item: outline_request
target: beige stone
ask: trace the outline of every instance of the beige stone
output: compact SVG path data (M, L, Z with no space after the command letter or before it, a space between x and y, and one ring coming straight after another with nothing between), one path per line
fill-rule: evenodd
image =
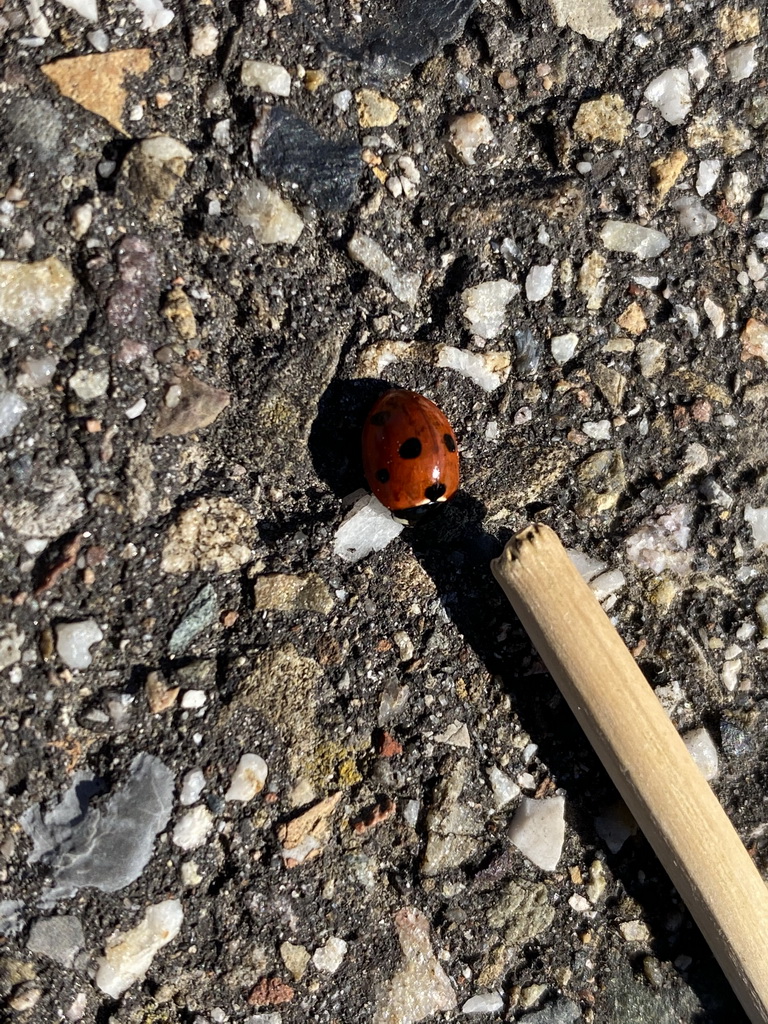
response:
M754 318L749 318L740 336L741 344L741 360L745 361L755 358L768 362L768 325Z
M203 428L213 423L224 409L228 406L230 399L229 393L211 386L185 371L180 371L169 379L164 402L159 409L152 431L152 437L157 438L163 436L182 436Z
M254 531L254 523L249 513L229 497L199 497L192 505L181 511L168 532L161 556L161 567L164 572L176 574L197 571L223 574L236 571L252 558L250 542Z
M312 572L298 575L278 574L261 576L256 581L254 587L254 610L259 611L268 610L284 612L309 611L327 615L332 609L334 602L328 587L318 575Z
M667 155L658 159L650 164L650 176L656 195L661 199L665 197L678 180L687 162L688 157L685 151L678 149Z
M617 321L618 326L631 335L637 336L645 332L649 326L641 306L636 302L632 302L624 311L620 316Z
M617 94L607 93L596 99L585 102L579 108L573 125L575 134L589 143L601 139L622 146L632 119L625 107L623 98Z
M122 122L123 111L127 97L126 76L136 76L147 72L152 65L151 51L147 49L130 49L65 58L42 66L41 70L57 87L62 94L87 110L103 118L113 127L124 134L128 134Z
M27 330L38 322L55 320L63 314L69 302L74 288L75 280L68 267L52 256L44 260L28 263L11 260L0 260L0 321L17 330Z
M173 326L179 337L184 340L191 340L197 336L197 327L192 306L188 297L181 287L174 287L165 297L161 313Z
M398 117L399 111L399 105L376 90L370 89L360 89L355 94L359 123L362 128L385 127L392 125Z
M740 10L734 7L723 7L718 12L718 27L723 36L724 46L729 46L734 43L747 41L759 35L760 31L760 15L757 7Z

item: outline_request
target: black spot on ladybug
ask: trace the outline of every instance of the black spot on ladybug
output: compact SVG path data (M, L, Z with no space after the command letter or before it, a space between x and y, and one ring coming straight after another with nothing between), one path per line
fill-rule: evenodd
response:
M390 478L390 472L385 468L381 468L376 473L376 477L380 483L387 483Z
M411 437L402 443L399 448L399 454L402 459L416 459L421 455L422 449L421 441L416 437Z
M431 502L436 502L446 493L446 485L442 483L437 483L429 486L424 493L426 498Z
M376 426L383 426L386 422L389 417L389 413L385 411L380 411L373 414L370 418L370 423Z
M448 451L452 453L456 450L456 444L453 437L449 434L443 434L443 439L445 446Z

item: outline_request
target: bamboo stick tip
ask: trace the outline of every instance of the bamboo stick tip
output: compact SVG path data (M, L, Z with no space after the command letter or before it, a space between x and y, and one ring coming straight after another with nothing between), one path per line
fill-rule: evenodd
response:
M526 550L530 548L534 549L556 537L554 531L549 527L543 524L530 524L508 541L500 556L491 562L491 568L494 575L498 580L500 575L509 570L510 565L520 560Z

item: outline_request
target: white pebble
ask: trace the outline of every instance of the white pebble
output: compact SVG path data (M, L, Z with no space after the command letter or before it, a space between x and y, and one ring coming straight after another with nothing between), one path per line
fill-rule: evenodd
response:
M693 48L691 52L691 56L687 66L687 70L696 89L701 90L709 77L708 63L706 56L702 50L698 48Z
M205 775L201 769L197 768L187 772L183 778L180 793L180 801L183 806L190 806L196 802L206 785Z
M687 732L682 737L687 748L697 766L708 782L717 776L719 767L717 749L711 736L705 728L697 728Z
M329 974L334 974L341 966L349 945L342 939L332 935L324 945L316 950L312 957L312 963L319 970Z
M85 19L95 23L98 21L98 13L96 0L58 0L62 5L74 11Z
M554 271L555 267L553 263L546 265L536 265L532 266L526 278L525 289L527 299L531 302L540 302L550 294L552 290Z
M243 754L240 759L233 773L228 790L224 795L224 800L246 802L252 799L263 790L268 774L268 767L264 759L256 754Z
M141 27L153 34L159 30L168 26L174 17L174 13L163 5L161 0L129 0L132 4L143 16Z
M75 206L72 210L70 216L70 222L72 234L75 239L81 239L87 234L91 226L93 218L93 206L88 203L83 203Z
M691 109L691 99L688 72L683 68L676 67L668 69L651 81L644 92L645 99L660 112L663 118L669 123L675 125L680 124L684 121Z
M109 370L97 371L85 369L80 369L69 378L69 386L81 401L85 402L92 401L104 395L109 385Z
M241 73L241 82L244 86L259 88L262 92L279 97L289 97L291 88L291 77L289 73L282 65L256 60L247 60L243 62Z
M509 828L509 839L533 864L545 871L555 871L561 855L565 832L564 816L565 800L563 796L554 796L544 799L532 799L524 796Z
M627 941L642 943L647 943L650 938L650 933L648 927L641 921L636 919L619 924L619 930L623 938Z
M578 549L572 549L570 548L566 550L569 558L579 573L587 583L589 582L607 569L607 562L589 555Z
M356 502L351 511L337 530L334 541L334 554L348 562L357 562L372 552L383 549L403 531L403 524L394 519L391 513L372 495L368 495Z
M245 190L236 210L238 216L242 223L251 227L255 240L264 245L280 243L290 245L295 244L303 230L304 222L292 205L281 197L279 193L271 189L264 183L258 180L252 182Z
M181 707L185 709L198 709L203 707L207 702L207 696L204 690L197 689L189 689L184 692L181 699Z
M369 271L384 281L396 297L409 306L415 306L422 278L420 274L400 270L378 243L368 236L360 232L355 232L346 247L351 258L365 266Z
M491 787L493 795L494 805L497 810L505 806L520 795L520 788L514 780L508 775L495 766L492 766L488 771L488 777Z
M29 358L21 363L21 372L16 380L16 386L28 389L34 389L48 385L56 372L57 360L50 355L38 358Z
M574 894L569 899L567 904L578 913L583 914L591 912L591 905L588 899L579 894Z
M727 204L732 208L744 207L752 200L752 188L749 177L745 172L737 170L730 175L724 189L724 194Z
M144 411L146 409L147 403L145 398L141 398L131 406L125 409L125 414L128 419L134 419L141 415Z
M445 368L449 368L470 379L485 391L490 393L499 387L508 378L511 361L508 353L500 352L487 352L477 353L443 344L438 351L437 366Z
M104 634L94 619L89 619L78 622L60 624L56 626L56 650L62 661L71 669L84 669L90 666L92 659L90 647L103 639Z
M742 666L742 659L735 659L725 662L721 671L721 680L725 689L731 693L737 688Z
M183 885L188 888L193 888L202 882L202 876L199 871L198 865L193 861L186 861L181 865L180 874L181 880Z
M604 246L610 250L630 253L641 259L653 258L659 255L669 247L670 242L666 235L656 229L628 222L612 220L607 220L603 225L600 236Z
M210 23L205 24L197 27L192 31L190 53L192 57L207 57L215 53L218 45L219 32L216 26Z
M486 116L478 112L473 112L455 117L449 128L449 136L451 144L456 153L464 164L470 166L475 165L475 153L480 146L489 144L495 140L490 124Z
M601 603L614 594L626 584L626 579L623 573L618 569L613 569L599 575L590 585L593 592Z
M551 351L553 358L558 365L563 365L574 357L579 343L579 337L574 333L571 332L566 334L557 336L551 339Z
M8 391L0 394L0 439L10 436L19 424L28 407L26 402L16 393Z
M434 741L461 748L469 749L471 745L471 741L467 725L457 720L455 720L440 733L435 735Z
M86 39L97 52L106 52L109 48L109 36L103 29L97 29L87 33Z
M476 995L467 1000L462 1007L463 1014L473 1014L478 1013L489 1014L493 1014L501 1012L504 1005L504 1001L501 995L495 992Z
M722 338L725 332L726 320L724 309L707 296L703 303L705 313L713 326L716 338Z
M609 440L611 436L611 421L607 419L597 421L586 421L582 423L582 431L590 438L596 440Z
M520 290L519 285L506 279L497 279L468 288L461 294L464 305L464 317L469 321L472 332L475 336L488 340L496 338L505 327L505 317L507 306Z
M108 940L104 957L100 959L99 966L95 979L97 987L113 999L117 999L134 983L144 978L156 953L175 938L181 927L184 915L180 900L171 899L149 907L141 921L130 931L114 935Z
M205 806L198 806L193 808L178 821L172 833L172 841L183 850L191 850L200 847L205 841L213 826L213 815Z
M748 504L745 509L744 518L751 528L753 542L756 548L761 549L768 547L768 506L760 507L754 507Z
M739 46L733 47L726 51L725 56L726 66L732 81L736 82L741 81L751 76L757 67L756 53L757 41L752 41Z
M718 159L708 159L700 161L697 175L696 186L697 193L702 197L708 194L714 186L720 173L722 165L722 161Z
M352 98L352 92L348 89L340 91L333 95L332 102L335 109L340 113L345 113L348 111Z

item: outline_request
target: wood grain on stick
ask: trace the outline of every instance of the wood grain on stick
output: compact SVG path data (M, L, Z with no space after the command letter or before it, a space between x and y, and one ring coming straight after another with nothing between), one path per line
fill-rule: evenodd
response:
M633 658L593 594L572 563L556 534L546 526L530 526L510 542L491 568L540 655L629 808L645 834L712 949L753 1024L768 1024L768 889L730 821Z

